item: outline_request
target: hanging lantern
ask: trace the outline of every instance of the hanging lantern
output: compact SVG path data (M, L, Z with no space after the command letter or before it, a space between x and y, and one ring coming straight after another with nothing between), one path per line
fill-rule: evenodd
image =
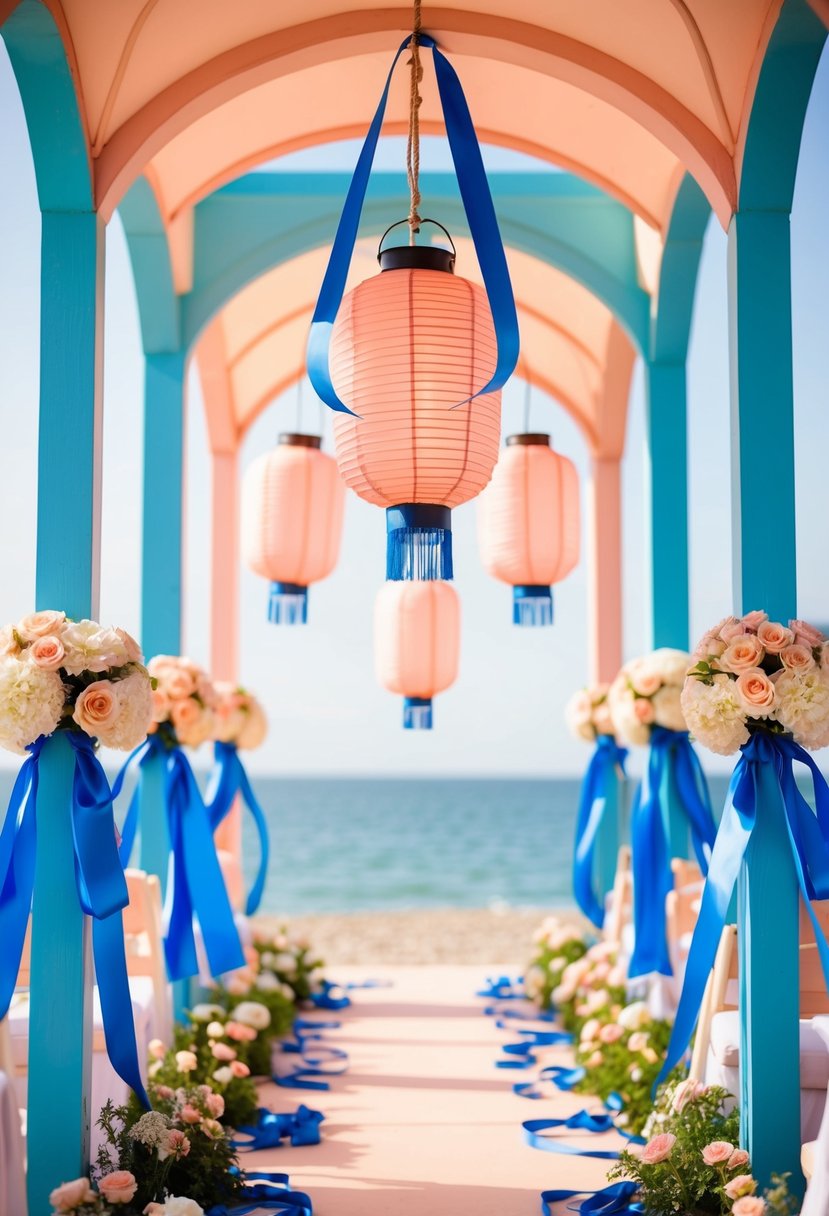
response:
M245 473L242 491L242 540L244 561L255 573L271 581L268 617L275 624L307 623L307 585L327 577L333 569L338 558L342 529L344 490L333 458L323 453L319 436L285 432L279 436L277 447L255 460Z
M452 685L457 677L460 642L460 604L454 588L445 581L387 581L378 593L375 606L375 651L378 680L387 689L404 697L403 726L407 729L432 729L432 697Z
M553 620L552 585L565 577L578 563L580 551L580 514L578 475L572 461L552 450L548 434L526 433L510 436L495 469L490 487L478 503L479 544L483 565L489 574L513 586L513 622L522 626L552 625Z
M431 37L421 32L420 3L415 0L412 36L401 45L394 62L407 50L412 54L407 169L410 191L409 244L385 250L380 241L380 274L343 295L388 93L388 81L352 178L312 322L307 359L309 377L322 400L337 412L334 428L338 464L344 480L363 499L387 509L387 578L393 580L452 578L451 508L476 496L488 483L497 458L500 432L500 390L514 368L518 353L517 319L507 265L478 142L458 77ZM454 274L455 250L448 233L450 249L415 244L422 224L438 222L420 218L419 176L420 48L431 48L448 138L485 290Z

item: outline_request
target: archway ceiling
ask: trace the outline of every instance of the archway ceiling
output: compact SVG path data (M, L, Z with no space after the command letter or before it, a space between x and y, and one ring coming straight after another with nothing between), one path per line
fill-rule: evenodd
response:
M609 310L584 288L554 268L512 248L507 251L518 306L522 353L519 371L554 396L576 420L593 455L619 456L624 442L627 390L634 351ZM232 417L208 418L211 434L235 435L238 439L273 398L303 374L305 348L317 284L321 281L329 251L320 247L284 263L256 280L229 302L209 328L204 340L220 343L228 374L228 394L206 402L207 409L232 411ZM349 289L377 272L374 241L359 242L350 272ZM458 240L458 272L476 281L481 280L471 240Z
M651 223L663 227L681 161L696 176L723 222L736 198L734 165L757 67L781 0L626 0L583 0L456 0L450 7L426 6L423 23L452 57L465 84L474 118L484 138L537 152L604 185ZM369 0L352 9L334 0L202 0L197 7L187 0L50 0L74 56L96 173L97 197L106 215L149 163L169 215L257 160L287 148L363 132L374 107L393 49L409 28L410 8ZM406 113L404 70L389 108L390 130L400 129ZM426 129L436 118L432 85L425 92Z

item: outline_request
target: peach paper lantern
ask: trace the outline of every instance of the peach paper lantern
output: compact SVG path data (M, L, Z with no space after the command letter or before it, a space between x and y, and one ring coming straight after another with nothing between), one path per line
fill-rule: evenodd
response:
M551 625L553 621L552 585L565 577L577 565L580 553L580 514L578 474L572 462L552 449L548 434L527 433L510 436L497 464L489 488L478 504L479 546L483 565L490 575L513 586L513 623L523 626Z
M497 460L500 437L500 390L469 399L491 380L497 361L496 335L486 293L475 284L454 274L455 252L427 245L380 249L381 272L344 296L332 331L330 351L331 379L338 395L354 414L337 413L333 422L337 459L343 479L363 500L387 508L387 579L446 579L452 577L451 509L475 497L488 483Z
M277 447L255 460L245 473L242 490L242 541L244 561L255 573L271 580L268 619L277 624L307 623L307 585L324 579L331 573L338 559L341 538L344 503L344 489L334 459L320 450L321 439L317 436L293 433L280 434Z
M378 593L375 605L375 655L378 680L387 689L404 697L403 727L407 729L432 729L432 697L452 685L457 677L460 642L460 606L457 594L451 584L438 580L387 581Z

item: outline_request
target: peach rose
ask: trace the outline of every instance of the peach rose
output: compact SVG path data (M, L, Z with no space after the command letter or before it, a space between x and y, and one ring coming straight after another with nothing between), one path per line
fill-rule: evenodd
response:
M94 1201L95 1195L87 1178L80 1178L62 1184L50 1193L49 1201L54 1209L58 1212L70 1212L81 1204Z
M150 1056L156 1060L162 1060L166 1053L166 1048L163 1042L160 1039L156 1038L150 1041L148 1045L148 1051Z
M660 1163L669 1157L676 1142L676 1136L670 1133L663 1133L654 1137L643 1147L640 1157L641 1162L648 1165Z
M719 628L719 637L728 644L736 638L743 635L752 629L752 626L746 621L732 617L724 619Z
M98 1183L99 1191L106 1201L113 1205L127 1204L131 1202L137 1192L137 1181L131 1171L119 1170L103 1176Z
M736 680L736 689L740 701L753 717L765 717L770 715L774 707L775 701L775 690L774 686L762 669L755 667L741 673Z
M115 633L120 640L125 650L128 662L139 664L143 664L143 654L139 643L125 630L121 628L116 628Z
M222 1126L216 1119L206 1119L202 1122L201 1129L203 1133L211 1139L221 1139L224 1134Z
M728 1161L728 1169L740 1168L748 1165L750 1160L748 1152L742 1149L735 1149Z
M214 1118L219 1119L224 1114L225 1108L225 1101L221 1094L215 1093L210 1093L205 1099L208 1110Z
M202 1120L202 1116L198 1109L189 1103L185 1103L181 1108L179 1113L179 1117L184 1124L192 1125L199 1124Z
M202 712L201 708L194 699L189 697L182 700L173 700L170 710L171 719L176 730L186 730L194 725L199 719Z
M164 672L164 677L162 682L164 690L171 700L182 700L190 697L196 688L195 680L187 671L180 668L172 668Z
M797 619L789 620L789 628L795 636L795 642L800 645L803 645L810 649L821 645L825 640L823 633L818 629L803 620Z
M608 1045L615 1043L625 1034L624 1029L620 1026L614 1023L610 1023L601 1027L598 1037L601 1043Z
M175 1053L176 1066L179 1072L189 1072L195 1070L198 1064L197 1058L193 1051L181 1050Z
M214 1058L223 1061L230 1061L236 1058L237 1052L228 1045L220 1042L212 1043L211 1051Z
M157 1085L155 1088L155 1095L162 1100L172 1100L174 1096L174 1091L171 1087L164 1085Z
M742 623L746 630L753 631L758 631L760 625L768 620L768 613L759 610L755 610L744 615L742 619Z
M234 1077L239 1078L243 1078L250 1075L250 1069L248 1065L238 1059L231 1061L229 1066Z
M702 1152L702 1159L706 1165L713 1166L727 1162L730 1158L734 1151L734 1145L728 1142L720 1141L714 1141L705 1146Z
M36 640L27 651L29 659L38 666L46 670L55 671L59 669L65 656L65 649L59 638L53 635L47 635Z
M763 657L763 648L758 638L751 634L742 634L731 641L719 658L719 666L738 673L756 667Z
M253 1028L234 1021L229 1021L226 1025L224 1029L226 1036L231 1039L238 1042L253 1042L257 1037L257 1031Z
M704 1093L706 1089L705 1084L689 1078L679 1083L674 1091L672 1102L672 1106L675 1111L681 1112L687 1104L694 1101Z
M732 1208L732 1212L733 1216L763 1216L766 1210L766 1204L764 1200L756 1196L745 1196L736 1200Z
M733 1200L739 1199L740 1197L754 1194L758 1185L752 1175L737 1175L725 1185L724 1190L727 1197Z
M645 1032L639 1031L635 1031L630 1036L628 1043L628 1049L632 1052L642 1052L648 1045L649 1035Z
M630 680L635 693L639 696L644 697L649 697L655 693L661 685L662 681L661 675L645 668L631 671L630 676Z
M151 691L152 702L153 720L157 724L166 721L169 716L170 710L170 701L166 694L159 687Z
M637 698L634 703L634 711L637 721L645 725L653 723L655 719L655 711L652 702L649 700Z
M46 610L29 614L20 620L17 626L17 633L27 641L32 642L38 638L58 634L66 618L65 613L57 611L50 611Z
M589 1069L598 1067L604 1062L604 1057L600 1050L595 1050L585 1062L585 1066Z
M790 629L778 622L767 621L759 625L757 632L758 639L767 652L778 654L786 647L793 644L795 640L794 634Z
M797 643L785 647L779 654L782 665L791 671L800 672L806 671L815 666L812 650L807 646Z
M102 680L93 683L86 687L77 699L73 715L74 720L88 735L96 737L100 730L105 730L112 726L117 719L120 712L120 703L112 684L108 681Z
M150 1202L143 1210L143 1216L164 1216L165 1211L165 1207L163 1204L155 1202Z

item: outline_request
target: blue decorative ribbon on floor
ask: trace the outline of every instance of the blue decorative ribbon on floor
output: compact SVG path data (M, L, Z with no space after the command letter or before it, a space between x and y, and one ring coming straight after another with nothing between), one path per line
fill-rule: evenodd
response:
M205 1216L247 1216L262 1209L282 1213L286 1216L313 1216L312 1200L306 1193L290 1189L289 1175L283 1173L260 1171L254 1174L244 1173L245 1184L241 1193L230 1205L219 1204L209 1209Z
M239 795L251 813L258 834L260 858L259 866L255 880L248 895L245 909L246 915L251 916L257 911L260 905L267 877L269 857L269 833L265 815L255 795L235 744L216 741L214 745L215 762L205 798L205 803L212 833L214 832L230 812Z
M326 1118L320 1111L312 1110L301 1104L294 1113L274 1113L265 1108L258 1108L256 1125L244 1125L237 1128L232 1145L238 1152L252 1151L279 1146L283 1140L288 1140L293 1147L315 1145L320 1143L320 1125Z
M350 982L343 984L324 980L320 990L309 997L309 1001L315 1008L331 1011L338 1011L351 1006L351 998L346 994L350 991L392 987L391 980L370 980ZM336 996L337 991L342 995Z
M493 318L497 344L497 362L490 380L466 400L501 389L515 368L519 351L519 335L515 304L504 250L478 141L461 84L453 68L429 34L418 35L419 46L431 49L447 134L463 204ZM400 56L410 47L411 38L407 36L395 55L376 112L372 120L352 176L312 320L306 357L308 375L319 397L334 411L352 413L335 392L330 373L329 350L331 334L343 294L360 223L360 218L395 67Z
M568 1204L568 1211L578 1211L579 1216L622 1216L626 1213L644 1213L644 1205L640 1202L634 1202L634 1197L638 1192L638 1183L624 1180L594 1192L566 1190L548 1190L541 1193L542 1209L543 1216L553 1216L552 1206L582 1196L588 1196L585 1201L577 1206Z
M495 979L487 978L483 989L477 991L476 995L483 998L499 1000L526 999L526 995L523 989L523 981L520 977L513 979L507 976L502 976Z
M655 1085L660 1084L680 1060L688 1046L728 912L735 884L763 804L758 797L758 788L770 772L784 813L793 862L804 904L811 920L825 981L829 989L829 946L810 902L829 898L829 787L810 755L790 737L757 731L743 747L731 780L687 961L684 983L665 1062ZM816 812L812 811L796 784L793 768L795 760L807 766L812 775Z
M92 918L92 943L107 1051L115 1071L135 1093L146 1108L150 1106L140 1075L125 954L122 912L130 900L118 854L111 792L105 773L95 753L93 740L84 733L67 731L60 734L74 751L74 770L69 811L72 820L75 878L81 910ZM0 1019L6 1015L15 989L34 890L37 837L37 806L39 765L45 749L60 744L54 735L51 740L41 737L27 749L29 753L16 778L0 837Z
M570 1033L556 1030L542 1031L520 1029L516 1032L523 1036L520 1042L503 1044L501 1050L508 1055L519 1057L518 1059L502 1060L496 1061L496 1068L525 1069L536 1063L535 1050L539 1048L572 1044L573 1037ZM503 1023L495 1023L501 1029L512 1027L505 1027Z
M526 1142L533 1148L552 1153L610 1160L618 1159L619 1150L595 1150L578 1147L564 1140L547 1136L541 1133L561 1129L578 1133L603 1134L615 1132L631 1143L644 1144L645 1140L618 1127L615 1120L622 1109L621 1099L612 1094L606 1103L607 1113L593 1114L584 1109L565 1119L539 1119L524 1121L522 1125Z
M665 929L665 900L673 885L663 803L663 793L668 782L675 788L678 807L688 819L694 851L703 874L707 873L708 863L716 832L706 781L699 761L686 733L655 727L652 731L647 768L635 796L631 819L634 925L634 948L628 971L629 979L654 972L672 975Z
M544 1096L538 1086L546 1082L553 1083L559 1090L569 1092L585 1078L586 1070L582 1066L551 1065L541 1069L534 1080L530 1082L517 1083L512 1087L517 1096L529 1099L538 1099Z
M576 828L572 876L574 895L579 908L596 927L602 928L604 920L604 907L595 887L595 851L599 832L608 801L608 793L617 780L617 767L624 775L627 750L618 745L613 735L597 736L596 747L587 769L582 786Z
M347 1070L349 1058L347 1052L323 1043L323 1030L338 1029L341 1023L333 1021L326 1022L297 1019L294 1023L295 1040L282 1040L281 1048L284 1053L298 1055L301 1061L298 1067L285 1074L274 1074L271 1079L280 1087L322 1091L330 1089L329 1082L315 1078L340 1075Z
M188 759L180 747L167 748L157 735L151 735L128 759L117 776L113 789L113 799L120 792L127 771L135 761L141 770L151 764L164 764L164 798L170 844L170 867L165 904L165 951L169 976L173 981L197 975L199 970L193 925L194 914L198 919L211 974L218 975L244 966L245 960L218 860L208 815ZM126 817L120 850L121 863L126 867L134 843L140 810L140 787L135 788Z

